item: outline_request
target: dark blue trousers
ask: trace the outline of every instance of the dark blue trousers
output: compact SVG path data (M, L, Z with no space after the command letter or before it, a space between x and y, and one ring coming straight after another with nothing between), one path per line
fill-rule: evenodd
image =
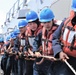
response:
M49 60L44 60L44 62L43 63L39 65L39 63L37 66L36 62L34 63L33 68L33 75L53 75L53 72L51 68L52 62Z
M18 59L18 75L25 75L26 73L26 61L23 59Z
M75 75L71 70L65 63L66 62L61 61L57 61L53 63L53 67L54 75ZM69 60L67 60L70 65L76 70L76 58L69 56Z

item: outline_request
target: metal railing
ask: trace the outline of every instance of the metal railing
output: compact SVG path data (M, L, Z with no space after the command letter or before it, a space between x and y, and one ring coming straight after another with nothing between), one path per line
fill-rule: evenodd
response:
M7 12L7 14L6 14L6 19L4 23L4 25L8 25L12 19L16 17L16 15L20 9L23 8L24 6L27 6L27 0L17 0L13 5L10 10ZM61 0L57 0L51 4L50 9L54 4ZM41 11L44 7L38 11ZM7 33L6 34L9 33L9 31L7 31ZM43 4L43 1L41 0ZM48 7L48 6L45 6L45 7ZM13 30L14 28L12 29ZM8 29L7 30L8 30Z
M6 18L4 23L4 27L2 24L2 29L5 29L6 26L10 24L11 20L16 17L16 15L20 9L24 7L24 3L28 1L26 0L17 0L10 9L6 14ZM7 26L7 32L2 35L7 35L8 34L16 28L18 28L16 26L13 28L8 28Z
M13 5L11 9L7 12L6 16L6 20L4 24L6 24L6 23L11 21L11 19L15 17L15 16L22 7L27 6L26 2L28 1L26 0L17 0ZM56 3L61 0L57 0L53 3L52 3L50 7L51 7ZM47 7L48 7L48 6L47 5ZM41 12L41 9L40 10Z
M24 5L24 2L27 2L27 0L17 0L13 5L11 9L7 12L6 16L6 20L4 24L6 24L6 22L10 22L12 18L16 17L15 16L18 12Z

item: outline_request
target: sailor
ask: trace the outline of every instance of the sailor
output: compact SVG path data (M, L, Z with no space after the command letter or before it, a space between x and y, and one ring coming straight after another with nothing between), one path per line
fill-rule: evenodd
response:
M14 34L12 32L11 34L7 36L6 41L4 45L4 54L1 61L1 68L3 69L4 73L4 75L10 75L11 74L12 66L12 56L9 55L9 54L12 50L14 43L13 38L14 37L10 36Z
M41 31L43 26L41 26L39 20L38 15L35 11L31 10L27 13L26 18L27 22L28 20L28 27L26 33L26 35L28 39L29 47L28 52L32 57L34 55L34 52L35 49L34 45L35 47L34 42L35 38ZM33 75L33 65L34 59L32 58L30 60L26 60L26 75Z
M1 62L1 69L3 70L3 74L5 75L6 73L6 68L7 56L4 52L5 49L3 48L5 47L4 44L4 39L2 38L0 38L0 54L2 55Z
M19 40L19 46L18 47L19 51L19 55L24 55L25 54L26 56L27 50L26 46L27 48L27 39L25 35L26 29L28 24L27 20L20 20L18 24L18 25L20 32L19 37L18 35L19 39L16 43L15 45L17 46ZM22 58L19 58L18 61L18 75L25 75L26 73L26 60Z
M12 62L13 62L12 65L12 75L18 75L18 62L19 54L18 56L19 49L20 48L18 48L20 44L19 43L17 40L19 40L18 37L20 33L19 29L15 29L13 32L13 39L14 43L12 52L13 54L13 58L14 58Z
M13 55L13 52L15 48L14 47L14 43L16 36L14 34L14 30L11 34L10 32L10 36L9 45L6 52L8 55L8 57L6 67L6 75L11 75L9 74L17 75L17 67L16 64L17 66L16 61L17 63L16 55Z
M72 71L66 64L64 61L67 61L71 66L72 64L72 66L76 71L76 63L75 65L76 59L76 0L72 0L72 4L70 14L67 19L65 19L55 32L53 35L53 42L52 40L53 44L53 48L54 56L57 58L61 59L62 61L55 62L54 64L54 68L53 68L55 75L75 75Z
M54 16L55 18L53 11L49 8L46 8L42 9L39 16L39 20L41 23L42 26L43 24L42 32L36 37L35 41L37 41L38 47L35 52L35 56L40 57L41 55L48 56L53 56L52 43L52 35L57 28L58 27L55 23L54 20ZM40 58L42 59L38 59L34 64L34 75L53 75L53 73L51 67L52 63L51 59L45 58ZM39 47L43 47L39 49L38 50ZM37 51L40 50L39 52Z

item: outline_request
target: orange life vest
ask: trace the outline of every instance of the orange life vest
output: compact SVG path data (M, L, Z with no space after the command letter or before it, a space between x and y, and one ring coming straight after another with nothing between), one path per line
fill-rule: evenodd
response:
M41 31L43 27L43 26L40 25L34 33L33 37L34 36L37 36ZM29 37L30 36L32 36L32 32L30 28L28 26L25 34L25 35Z
M53 50L52 50L52 34L53 34L53 32L57 29L57 26L53 26L52 29L49 30L46 34L46 30L43 26L43 29L42 29L42 48L44 48L42 49L42 52L44 55L53 55ZM47 35L46 35L47 34Z
M32 49L35 37L42 31L43 26L41 25L39 25L39 26L36 30L32 36L32 32L30 28L28 26L25 34L29 42L29 44L31 48L32 51Z
M72 22L71 24L71 21L73 17L73 16L70 16L64 23L64 25L62 29L61 41L63 45L63 51L67 54L71 56L76 57L76 24L73 28ZM72 10L71 15L73 13L73 15L74 15L73 11Z

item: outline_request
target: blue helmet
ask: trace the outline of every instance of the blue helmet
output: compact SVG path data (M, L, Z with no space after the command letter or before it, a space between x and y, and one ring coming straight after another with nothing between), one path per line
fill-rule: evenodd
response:
M19 29L15 29L14 31L14 35L18 36L17 35L21 32L20 31Z
M52 20L52 18L53 20L55 16L54 15L51 9L49 8L45 8L40 12L39 21L42 22L47 22Z
M19 29L20 28L26 26L28 24L27 20L20 20L18 24Z
M38 19L38 16L36 12L34 11L29 11L26 16L26 20L29 22L30 22L34 21Z
M72 7L71 5L72 11L73 9L76 13L76 0L72 0Z
M4 38L1 37L0 40L0 42L4 42Z
M6 41L9 41L10 39L10 35L8 35L6 39Z
M10 39L15 39L16 38L16 34L15 36L13 31L10 35Z

